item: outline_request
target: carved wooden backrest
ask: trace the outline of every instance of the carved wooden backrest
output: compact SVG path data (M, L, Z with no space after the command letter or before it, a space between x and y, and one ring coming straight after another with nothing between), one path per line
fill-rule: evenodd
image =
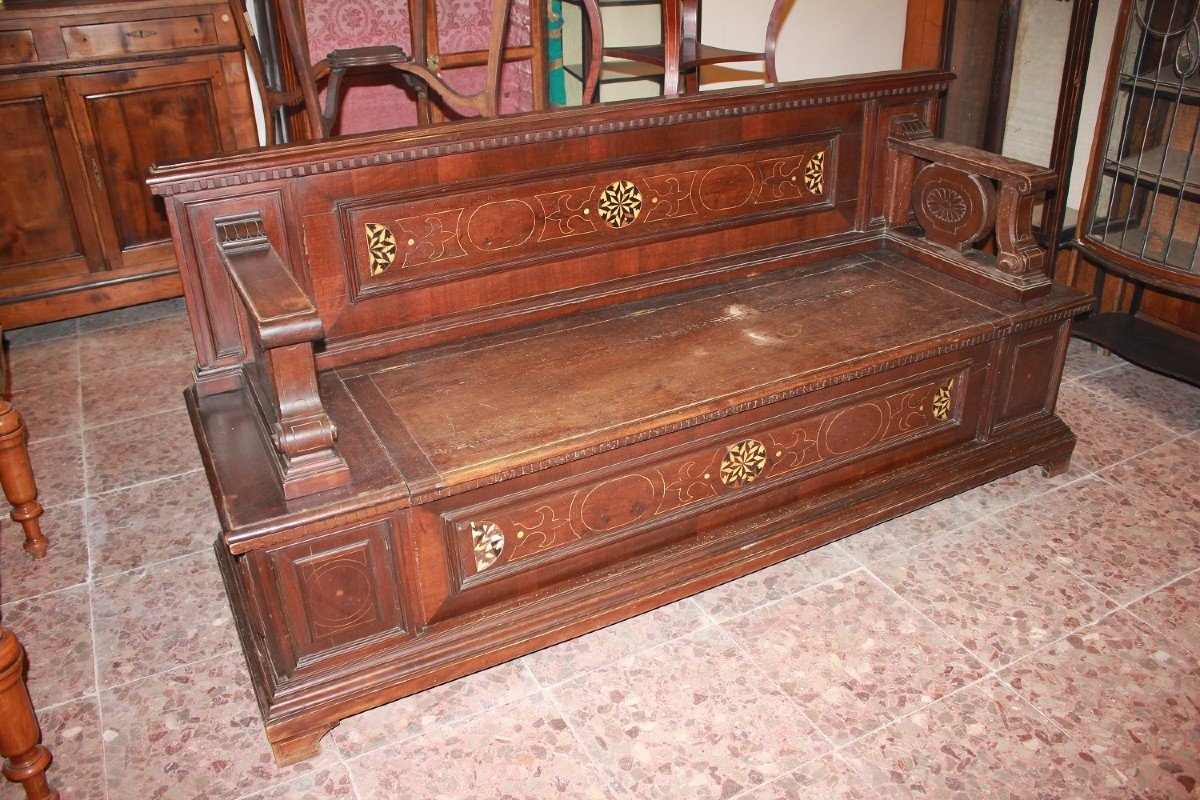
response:
M325 330L317 359L325 368L782 265L811 252L819 258L879 235L886 223L890 121L905 114L926 120L948 75L925 71L845 78L457 124L436 131L389 134L279 148L155 170L150 185L167 200L197 340L201 383L219 392L248 353L249 337L214 236L223 219L254 217L274 252L315 307Z

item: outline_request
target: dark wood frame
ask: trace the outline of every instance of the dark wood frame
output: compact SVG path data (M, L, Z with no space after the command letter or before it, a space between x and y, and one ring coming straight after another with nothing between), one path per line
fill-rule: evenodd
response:
M1032 198L1055 184L1050 171L933 138L927 125L950 76L939 70L851 77L468 122L429 131L345 138L158 169L150 182L169 205L187 275L188 303L200 361L187 403L223 527L216 549L269 737L281 764L313 756L323 735L346 716L651 609L1012 471L1040 464L1052 475L1067 469L1075 439L1054 411L1071 319L1091 304L1084 294L1052 285L1031 229ZM503 343L558 342L579 313L591 320L658 320L640 311L688 306L676 301L756 287L780 274L798 282L828 275L863 253L899 288L956 304L953 333L928 334L924 318L893 347L762 386L746 385L718 399L619 421L583 434L557 431L459 466L419 443L380 386L384 376L409 381L426 359L455 356L489 365ZM894 450L833 442L811 468L645 519L637 493L604 493L618 521L612 537L484 575L497 554L482 517L570 491L593 493L667 459L734 452L786 420L828 420L904 391L929 438L899 438ZM638 180L660 199L679 188L660 172L686 161L721 180L696 179L692 218L622 230L632 219L569 186ZM523 200L537 196L543 235L515 236L495 211ZM753 174L758 165L762 203L722 201L730 175ZM346 595L369 608L350 625L313 623ZM474 219L484 209L471 252L444 237L451 220ZM376 219L390 220L412 240L390 246ZM344 584L322 578L333 563L353 565ZM998 256L974 246L995 233ZM829 337L854 337L854 330L831 324ZM579 222L591 214L604 218L607 228ZM671 221L683 200L661 207Z

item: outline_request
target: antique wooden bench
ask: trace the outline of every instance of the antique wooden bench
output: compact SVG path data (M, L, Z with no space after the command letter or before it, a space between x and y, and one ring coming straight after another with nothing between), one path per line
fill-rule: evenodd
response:
M223 529L215 546L268 734L280 763L306 758L342 718L668 603L1018 469L1065 470L1076 439L1053 413L1070 323L1091 301L1072 289L1052 286L1029 226L1033 198L1055 182L1044 169L939 141L926 128L950 74L916 70L528 115L277 148L155 169L149 182L170 211L199 362L187 400Z

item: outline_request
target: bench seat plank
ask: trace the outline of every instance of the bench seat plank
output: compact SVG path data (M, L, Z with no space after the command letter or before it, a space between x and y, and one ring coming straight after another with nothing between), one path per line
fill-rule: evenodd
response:
M856 256L621 306L616 309L577 316L563 323L526 329L518 339L484 340L450 351L383 360L364 370L408 435L420 447L435 475L405 473L411 484L425 485L433 478L443 489L502 473L512 473L619 440L626 440L754 403L773 395L779 398L826 375L853 371L855 364L869 358L874 363L928 349L931 342L962 342L995 330L1006 320L996 309L883 266L869 257ZM401 445L382 436L385 446L394 451ZM913 272L928 271L911 261Z

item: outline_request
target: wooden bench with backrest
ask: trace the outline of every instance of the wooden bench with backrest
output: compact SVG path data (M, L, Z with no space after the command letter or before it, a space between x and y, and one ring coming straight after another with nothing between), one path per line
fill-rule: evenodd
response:
M1090 304L1083 294L1051 284L1029 226L1033 198L1055 182L1044 169L936 140L927 128L950 74L895 72L457 123L446 127L316 142L157 168L150 179L171 217L199 361L187 402L223 528L216 548L269 738L281 764L313 755L323 734L350 715L679 599L1016 470L1040 464L1051 473L1066 469L1076 439L1053 412L1071 320Z

